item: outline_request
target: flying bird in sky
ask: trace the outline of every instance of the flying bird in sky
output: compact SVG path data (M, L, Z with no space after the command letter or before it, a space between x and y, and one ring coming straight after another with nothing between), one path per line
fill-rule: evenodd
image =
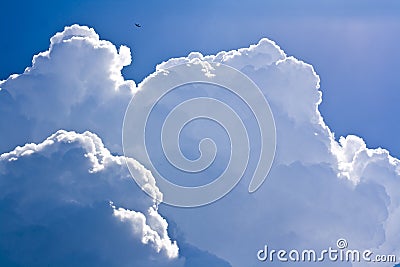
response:
M141 25L137 23L135 23L135 26L139 28L141 27Z

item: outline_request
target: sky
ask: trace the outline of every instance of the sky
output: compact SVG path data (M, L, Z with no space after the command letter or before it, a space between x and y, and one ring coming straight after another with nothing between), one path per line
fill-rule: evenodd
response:
M71 1L60 3L47 1L2 3L0 57L0 133L0 210L6 219L1 221L0 262L5 266L133 266L262 266L266 264L257 260L256 253L267 244L276 249L322 249L335 245L337 239L346 238L350 248L371 249L376 253L400 255L399 234L400 205L399 200L400 170L397 115L399 98L397 72L400 53L397 47L400 24L400 4L395 1L309 1L184 2L174 1ZM225 142L229 127L224 130L212 123L193 124L183 129L180 144L184 155L193 160L199 154L195 144L207 137L215 139L219 154L211 167L188 182L183 174L163 164L156 144L150 144L148 150L157 163L154 167L140 150L140 138L133 139L133 153L123 153L121 135L125 111L131 98L151 96L150 86L160 78L175 79L167 70L188 63L192 72L211 63L223 63L242 72L258 86L268 102L275 121L277 138L275 159L266 181L255 193L249 194L247 189L257 162L259 143L251 144L248 167L243 171L238 163L231 166L232 173L244 173L242 179L230 193L216 202L197 208L179 208L161 202L169 199L158 180L158 172L172 176L174 182L193 185L207 182L224 171L230 155ZM160 110L172 110L174 104L191 97L215 97L235 107L253 141L259 130L246 110L241 109L227 92L214 93L215 88L189 86L171 94ZM366 266L366 263L328 263L323 266ZM162 122L166 116L155 112L154 119ZM134 182L145 188L148 197ZM367 266L394 266L388 263ZM291 264L274 263L279 267Z

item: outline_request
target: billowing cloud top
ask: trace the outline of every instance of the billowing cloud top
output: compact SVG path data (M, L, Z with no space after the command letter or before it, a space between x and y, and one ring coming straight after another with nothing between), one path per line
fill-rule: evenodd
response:
M209 230L211 236L219 236L219 242L208 242L202 237L192 232L189 233L190 237L203 247L213 251L239 266L257 263L254 247L266 244L280 248L322 248L332 245L341 237L347 238L352 248L371 249L377 254L384 253L400 255L399 239L397 234L400 229L398 225L400 211L399 206L400 162L383 149L369 149L361 138L353 135L341 137L336 141L333 133L325 123L318 109L323 94L319 91L319 78L312 66L285 54L275 43L267 39L262 39L258 44L235 51L221 52L216 55L204 56L199 53L192 53L186 57L172 59L157 66L160 71L179 64L200 61L224 63L240 70L247 75L259 86L270 103L275 119L277 131L277 151L272 171L264 185L254 198L244 194L245 189L238 189L216 204L193 211L172 211L168 207L166 215L181 223L181 227L187 230L194 228L201 232ZM215 217L209 222L215 225L210 229L194 222L210 214ZM334 262L333 266L348 266L349 263ZM223 242L232 244L228 247L216 245ZM365 266L369 264L365 263L353 263L353 266ZM185 216L194 216L194 220L186 221ZM385 266L394 266L387 262ZM246 224L246 231L241 226Z
M83 26L73 25L58 33L50 39L50 49L33 57L32 66L27 68L22 75L11 75L7 80L0 82L0 111L3 118L0 125L3 141L0 146L0 151L4 152L11 149L16 144L21 145L29 141L38 142L57 130L61 128L79 131L92 130L101 135L107 145L113 150L118 150L120 141L123 113L135 89L135 82L123 78L121 74L122 67L131 64L131 56L129 47L121 46L118 50L111 42L100 39L93 29Z
M324 249L335 244L337 238L346 238L352 249L371 249L377 254L395 254L400 256L399 224L400 216L400 172L399 161L383 149L369 149L361 138L354 136L341 137L338 142L317 109L323 98L319 88L319 78L312 66L287 55L272 41L265 39L250 47L206 56L194 52L183 58L171 59L157 66L157 72L161 72L172 66L190 62L221 62L242 71L258 85L269 102L275 119L277 134L277 153L268 179L256 194L248 195L248 176L227 196L214 204L195 209L179 209L161 205L146 197L129 177L123 161L133 165L137 175L158 199L162 195L149 171L136 160L113 155L110 151L121 152L120 138L124 111L136 89L135 82L123 79L121 69L131 62L129 48L123 46L118 49L111 43L100 39L94 30L83 26L73 25L52 37L49 50L35 56L31 65L23 74L10 76L7 80L0 82L0 130L2 134L0 165L0 210L6 219L1 222L0 259L4 265L20 264L30 266L34 262L65 266L76 265L78 261L84 266L206 266L222 266L221 260L202 252L175 243L167 232L167 219L174 222L178 238L210 252L228 261L234 266L266 265L257 261L256 252L266 244L275 249ZM156 74L151 74L140 84L138 89ZM349 266L352 264L336 262L331 266ZM43 261L37 262L37 255L48 255ZM191 131L189 137L195 138L199 131ZM367 263L353 263L352 266L367 266ZM212 129L202 128L201 134ZM74 130L80 133L58 129Z
M158 204L142 195L133 182L125 166L125 160L137 170L136 175L147 181L147 185L153 188L154 194L160 194L150 173L136 161L118 156L112 156L96 135L89 132L81 134L60 130L39 144L27 144L0 156L0 174L2 198L1 206L4 216L1 229L2 236L7 236L0 244L2 253L7 252L1 259L3 263L41 266L49 263L59 266L82 265L74 262L82 261L100 266L119 265L128 259L133 263L152 258L154 253L151 248L160 256L155 262L159 264L178 258L178 248L176 242L172 242L167 233L167 223L157 211ZM125 259L119 259L121 243L126 244L128 253L124 252ZM135 250L142 250L142 259L137 257ZM35 260L35 257L43 257L45 252L49 258ZM129 210L123 207L135 207L138 211ZM24 251L29 251L24 255L20 255ZM68 255L74 255L70 260ZM148 248L141 244L148 244Z

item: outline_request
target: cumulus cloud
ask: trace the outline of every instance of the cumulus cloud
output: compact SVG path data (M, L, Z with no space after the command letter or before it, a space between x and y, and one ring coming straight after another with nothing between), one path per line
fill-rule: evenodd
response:
M213 204L194 209L179 209L156 203L145 195L133 182L123 164L124 158L109 152L121 152L120 144L122 120L125 109L136 88L133 81L124 80L120 70L131 62L129 48L122 46L118 49L110 42L101 40L94 30L73 24L51 38L49 50L34 57L32 64L23 74L10 76L7 80L0 82L0 129L2 136L0 151L5 152L0 159L0 210L7 220L1 220L0 258L2 265L15 265L100 266L230 266L266 265L257 261L256 252L266 244L275 249L324 249L328 246L334 246L337 238L346 238L351 249L371 249L377 254L395 254L400 256L399 195L400 172L399 161L383 149L369 149L361 138L354 136L341 137L336 141L333 132L325 123L318 109L323 97L319 89L320 79L312 66L286 54L277 44L267 39L249 47L207 56L194 52L186 57L171 59L157 66L157 72L164 72L169 67L188 62L201 63L207 75L213 74L207 62L220 62L241 70L258 85L268 100L275 118L277 130L277 150L273 167L265 183L256 193L249 195L247 189L251 177L247 174L231 193ZM151 172L134 159L127 159L136 177L155 200L163 194L157 187ZM202 126L182 134L190 137L181 147L187 148L203 134L211 132L213 127ZM179 238L170 238L167 220L173 221L180 233ZM45 138L59 129L67 129L85 133L59 131L42 142ZM351 266L351 263L334 262L330 266ZM308 266L312 264L295 263L296 266ZM143 83L155 76L151 73ZM367 266L354 262L353 266ZM179 247L172 239L178 239ZM230 262L216 258L214 254ZM209 96L215 96L205 89ZM229 153L223 149L218 152Z
M0 113L2 118L0 125L3 140L0 145L0 151L5 152L11 150L17 145L22 145L29 141L39 142L59 129L68 129L82 132L88 130L98 133L111 150L120 151L121 130L124 111L136 87L134 82L123 78L121 74L122 68L131 63L130 49L123 45L118 49L111 42L100 39L98 34L92 29L85 26L73 25L66 28L51 38L49 49L34 56L31 67L26 68L23 74L11 76L7 79L0 82Z
M246 191L250 178L245 176L239 186L223 199L211 205L192 210L178 210L164 206L161 208L168 218L173 219L187 235L187 239L202 248L207 249L226 259L235 266L265 264L257 261L256 254L265 244L277 249L323 249L334 245L338 238L347 238L350 248L359 249L371 249L377 254L393 254L400 255L400 241L398 237L399 206L400 162L383 149L369 149L360 137L354 136L341 137L337 142L333 132L325 123L318 107L322 100L322 94L319 88L320 79L312 66L284 53L280 47L268 39L263 39L256 45L229 52L221 52L216 55L204 56L199 53L192 53L188 56L169 60L157 66L158 72L181 63L192 63L196 61L219 62L235 67L245 73L260 87L271 106L277 129L277 150L275 160L270 175L259 191L249 196ZM351 263L334 262L331 266L351 266ZM213 238L212 242L202 234L207 231ZM353 263L353 266L366 266L368 263ZM381 266L393 266L393 263L387 263ZM275 266L280 266L280 262L274 262ZM325 262L323 266L329 266L329 262ZM295 266L304 266L297 262ZM202 219L207 217L207 223Z
M133 181L125 165L125 161L135 166L138 178L147 181L147 185L153 188L154 194L161 194L155 184L154 179L148 171L135 160L111 155L97 136L89 132L81 134L60 130L39 144L28 144L0 156L0 203L3 216L0 229L3 237L0 243L1 261L10 265L39 266L49 265L66 266L133 266L148 266L149 261L158 266L179 265L177 243L169 238L167 231L168 224L158 212L158 203L143 194Z
M49 49L33 57L32 66L27 68L23 74L10 76L7 80L0 81L0 129L2 136L0 143L0 209L2 216L0 223L0 265L5 266L202 266L231 266L210 253L182 241L183 253L179 253L178 243L169 237L167 220L157 211L162 195L150 171L134 159L113 155L121 150L121 131L124 112L136 88L135 83L122 77L121 69L132 62L129 48L122 46L118 49L109 41L101 40L94 30L85 26L71 25L51 38ZM145 195L132 179L131 174L150 196ZM131 175L125 165L130 165ZM61 128L75 131L57 130Z

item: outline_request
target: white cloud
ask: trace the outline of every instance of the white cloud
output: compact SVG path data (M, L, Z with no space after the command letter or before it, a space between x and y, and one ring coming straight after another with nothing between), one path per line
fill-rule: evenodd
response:
M159 226L158 229L152 229L150 225L146 222L147 220L144 214L130 210L122 208L117 208L114 206L112 206L114 210L114 216L118 217L122 222L129 222L135 235L139 236L144 244L152 243L157 252L159 252L164 249L168 258L177 258L178 254L178 247L175 242L171 243L166 230L168 225L165 220L161 217L153 207L149 208L148 215L151 216L151 221L157 226Z
M270 103L275 119L277 130L277 150L274 165L268 178L260 190L253 195L248 195L246 190L250 177L246 177L232 193L216 203L198 209L188 210L178 210L163 206L162 211L179 225L186 235L189 241L226 259L235 266L266 263L257 262L256 253L265 243L276 248L307 248L322 249L329 246L334 246L337 239L343 237L347 239L351 248L371 249L376 253L386 253L400 255L400 241L398 237L399 205L400 167L399 160L391 157L385 149L368 149L361 138L354 136L341 137L339 142L335 141L333 133L325 123L318 109L323 97L319 89L319 78L312 66L285 54L274 42L264 39L256 45L229 52L221 52L214 56L204 56L199 53L192 53L186 58L172 59L159 65L156 69L160 70L179 64L201 60L224 63L240 70L250 77L261 89ZM349 263L336 263L332 266L349 266ZM358 265L354 262L353 266L367 266L366 262ZM393 266L393 264L383 264L380 266ZM206 224L202 218L207 218Z
M124 45L118 49L109 41L101 40L96 32L92 29L84 26L72 25L52 37L50 41L50 48L46 51L34 56L31 67L26 68L23 74L11 76L6 80L0 82L0 112L4 118L0 126L4 138L0 147L0 151L5 152L11 150L17 145L22 145L30 141L39 142L60 128L81 131L90 130L99 134L109 148L114 151L120 151L122 119L127 105L135 89L135 83L122 77L121 72L122 68L131 63L130 49Z
M230 266L226 262L185 242L181 243L183 254L167 232L168 223L158 211L158 204L154 199L162 200L162 196L151 173L136 160L112 154L121 150L121 132L123 116L127 105L135 89L135 82L123 79L120 69L131 63L130 49L122 45L118 50L112 43L100 39L95 31L84 26L72 25L51 38L49 50L34 56L32 64L22 75L15 74L0 83L0 130L2 134L0 142L0 209L2 216L0 223L0 266L165 266ZM152 198L143 193L133 180L126 167L126 162L136 179L146 190ZM73 131L57 130L61 128L84 132L80 134Z
M125 160L136 166L137 171L136 175L147 181L147 186L152 187L155 194L161 194L155 184L154 177L136 161L119 156L112 156L95 134L88 132L81 134L73 132L59 131L39 144L28 144L0 156L0 183L1 201L6 219L1 228L2 236L9 237L0 244L1 251L13 250L8 259L13 262L31 266L29 259L32 255L26 251L26 258L20 256L31 246L36 247L35 251L37 257L45 257L45 253L54 253L54 265L65 264L67 253L83 253L90 248L92 255L80 255L85 259L101 265L108 263L112 265L119 265L120 261L112 257L118 251L142 250L142 254L132 252L123 264L133 264L156 258L155 265L167 265L178 257L178 247L175 241L171 241L167 231L168 224L157 210L158 204L141 192L131 178L125 164ZM75 242L75 248L58 255L62 251L57 248L46 250L39 247L57 246L57 238L76 237L81 235L87 239L82 243L73 238L67 242ZM39 228L41 235L38 240L26 238L23 243L19 243L18 232L28 236L32 228ZM94 261L92 257L107 257L107 261ZM127 222L131 227L125 228L121 222ZM113 246L106 249L102 247L108 243ZM152 246L154 251L145 248L147 244ZM45 259L41 259L42 264L50 263ZM96 240L104 238L99 245ZM86 218L85 214L91 214L91 218ZM120 247L129 243L131 247ZM76 226L69 228L69 223ZM110 201L116 204L109 206Z

